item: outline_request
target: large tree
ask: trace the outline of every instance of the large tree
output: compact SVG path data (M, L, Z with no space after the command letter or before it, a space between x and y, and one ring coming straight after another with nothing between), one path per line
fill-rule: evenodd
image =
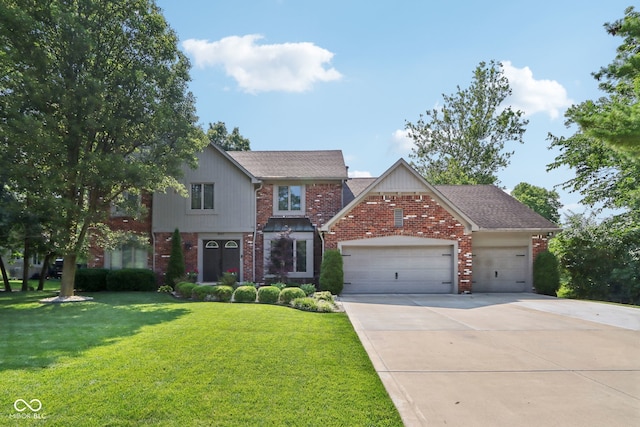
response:
M623 42L617 49L617 54L612 63L592 75L600 82L599 86L607 95L595 101L589 100L572 107L566 114L573 119L587 136L602 140L611 146L628 155L640 160L640 13L630 7L625 10L625 16L621 19L614 22L605 24L605 28L610 35L624 38Z
M219 121L214 124L210 123L206 134L210 142L219 146L226 151L250 151L250 140L240 135L238 126L234 128L231 133L227 133L226 123Z
M472 84L467 89L461 89L459 85L455 94L448 96L443 94L444 102L441 107L426 111L416 123L406 122L406 128L415 144L411 155L413 166L432 184L498 184L497 172L506 167L513 152L504 151L505 143L512 141L523 143L523 135L528 121L523 118L524 113L518 110L514 111L504 103L512 92L502 69L502 64L492 61L488 63L482 62L474 69Z
M202 130L196 126L195 101L187 90L189 62L177 47L177 36L170 28L153 0L129 0L125 2L106 0L5 0L0 3L0 71L0 149L9 170L8 186L29 200L33 211L51 210L57 214L51 221L49 235L59 245L64 261L60 296L65 297L73 295L76 260L84 245L90 228L105 219L111 202L124 192L152 191L178 185L176 180L184 163L195 165L195 153L207 145Z
M563 206L559 200L559 194L554 190L550 190L523 182L515 186L511 193L512 196L542 216L558 225L560 221L559 209Z

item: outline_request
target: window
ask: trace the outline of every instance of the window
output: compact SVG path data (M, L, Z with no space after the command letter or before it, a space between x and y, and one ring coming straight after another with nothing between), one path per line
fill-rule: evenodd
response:
M292 233L288 239L283 239L279 233L265 233L265 242L264 261L265 273L272 275L277 275L284 271L291 278L306 278L313 277L314 265L313 263L314 259L313 252L314 238L313 233L305 232Z
M275 245L278 244L278 258L277 262L284 264L286 271L291 272L307 272L307 240L282 240L276 239L270 241L272 254L275 255L276 248Z
M277 187L277 211L302 211L302 186L282 185Z
M403 209L394 209L394 226L397 227L403 227Z
M110 263L109 267L112 269L135 268L147 268L147 249L133 243L127 243L110 252Z
M191 186L191 210L214 210L214 184L198 183L192 183Z

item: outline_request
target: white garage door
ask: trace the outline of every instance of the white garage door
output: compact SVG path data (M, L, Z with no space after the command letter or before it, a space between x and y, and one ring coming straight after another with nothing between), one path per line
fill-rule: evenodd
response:
M423 246L387 246L379 247L343 246L342 250L344 265L344 293L452 293L454 288L453 277L453 261L452 246L427 247Z
M488 248L478 248L473 251L472 288L472 292L527 292L531 291L531 285L528 276L528 251L526 247L512 247Z

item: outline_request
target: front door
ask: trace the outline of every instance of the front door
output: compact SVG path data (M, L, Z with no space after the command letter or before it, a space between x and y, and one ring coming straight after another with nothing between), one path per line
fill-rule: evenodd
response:
M204 250L203 255L203 282L217 282L224 272L231 271L239 275L240 265L240 253L239 240L203 240L203 246Z

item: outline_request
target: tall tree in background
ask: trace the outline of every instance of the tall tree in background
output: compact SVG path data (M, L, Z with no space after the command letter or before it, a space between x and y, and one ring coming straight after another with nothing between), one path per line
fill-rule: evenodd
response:
M0 68L3 72L0 82L0 147L11 191L25 196L34 212L55 211L48 233L57 244L64 259L60 297L73 296L76 261L83 248L89 229L105 220L111 202L124 192L155 191L172 186L180 188L177 179L185 162L195 166L195 154L207 145L202 130L196 126L194 97L187 91L189 62L177 47L177 36L169 27L153 0L131 0L124 2L89 0L36 2L31 0L9 0L0 2Z
M512 196L545 218L558 225L560 221L559 209L563 207L559 200L559 194L554 190L548 190L542 187L536 186L523 182L516 185L511 193Z
M241 136L239 132L239 128L235 127L231 133L228 133L224 122L220 121L214 124L210 123L206 134L210 142L219 146L226 151L250 151L250 140Z
M512 93L507 79L504 75L501 63L492 62L481 62L474 71L472 83L468 89L461 89L458 85L456 94L448 96L443 94L444 102L442 107L426 111L415 124L407 121L406 128L415 144L411 156L413 165L431 184L495 184L499 182L497 175L498 171L506 167L513 152L504 152L505 142L513 141L523 143L523 135L528 121L523 118L523 111L514 111L509 107L505 107L504 102Z
M640 159L640 24L640 13L630 7L625 10L624 18L604 25L607 32L613 36L623 37L624 41L617 49L617 55L612 63L592 75L600 82L599 87L608 95L595 101L589 100L573 107L567 112L567 116L580 126L585 135L601 140L620 151L636 159Z

